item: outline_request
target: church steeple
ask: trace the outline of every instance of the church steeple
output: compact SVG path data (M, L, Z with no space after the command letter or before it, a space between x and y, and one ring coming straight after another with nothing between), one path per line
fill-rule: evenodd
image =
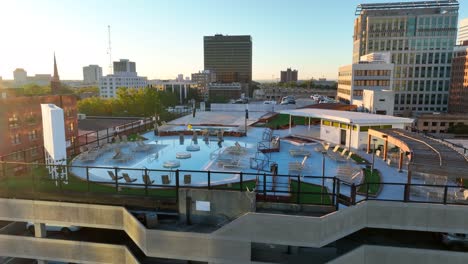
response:
M55 54L55 51L54 53L54 74L51 81L51 90L52 94L58 94L60 91L61 83L60 85L60 80L59 76L58 71Z
M60 80L59 78L57 66L55 54L55 51L54 53L54 73L53 77L54 79L59 81Z

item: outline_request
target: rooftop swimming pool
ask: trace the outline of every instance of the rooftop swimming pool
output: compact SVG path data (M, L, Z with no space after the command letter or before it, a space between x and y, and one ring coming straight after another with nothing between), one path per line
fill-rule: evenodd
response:
M289 175L297 175L322 176L322 166L325 161L325 176L335 176L341 166L350 166L351 162L338 161L327 155L323 156L314 149L322 145L318 143L297 143L282 139L280 143L280 151L264 154L258 152L258 142L262 141L262 129L256 129L254 133L250 132L246 138L226 137L221 141L215 136L210 136L208 140L199 134L195 142L192 136L170 136L158 137L151 132L141 135L147 139L142 143L131 142L116 144L111 144L94 159L86 159L87 153L81 154L73 160L72 165L71 172L84 179L88 176L91 181L108 182L115 182L109 175L109 171L120 176L126 173L137 184L144 184L144 170L154 184L171 186L176 185L175 170L181 170L179 181L188 186L206 186L208 182L206 171L210 171L210 184L214 185L240 182L240 172L243 172L243 181L256 180L258 175L269 174L269 171L262 171L251 164L254 157L269 161L264 169L269 170L269 165L274 162L278 165L278 174ZM281 177L274 178L269 176L267 181L278 185L277 191L289 187L289 178ZM302 181L321 184L321 179L304 177ZM291 167L301 164L301 172L290 172ZM303 155L294 155L298 152L309 152L307 160ZM185 175L190 175L190 180L185 182ZM119 182L125 183L125 179L120 179ZM89 166L88 173L84 166ZM125 157L127 158L121 159L114 156ZM259 182L259 188L263 185ZM262 181L261 177L257 180Z

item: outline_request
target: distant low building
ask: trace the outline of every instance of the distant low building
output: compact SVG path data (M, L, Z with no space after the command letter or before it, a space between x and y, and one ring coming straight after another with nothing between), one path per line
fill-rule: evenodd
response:
M296 98L310 98L311 95L317 94L328 97L333 98L336 96L336 90L332 89L319 89L313 88L291 87L264 86L261 87L261 88L254 91L254 99L259 100L269 100L280 101L282 97L289 96L293 96Z
M205 71L200 71L197 73L192 73L191 78L192 76L192 82L196 84L198 90L202 98L206 100L208 99L208 84L216 82L216 73L213 71L207 70L203 70Z
M136 70L136 63L125 59L120 59L122 60L114 62L114 74L105 76L101 78L99 82L99 86L100 96L104 98L112 98L116 96L118 88L124 87L129 88L134 88L141 89L147 87L148 83L147 78L138 76Z
M325 78L320 78L318 79L312 79L312 82L313 86L333 87L337 85L337 81L332 80L328 80Z
M282 83L293 82L297 82L298 80L298 71L296 70L291 70L291 68L287 68L287 70L286 71L282 71L280 72L281 80Z
M102 77L102 68L98 65L90 65L83 67L83 80L84 84L97 85Z
M14 81L15 85L18 87L22 86L28 83L28 80L27 73L24 69L20 68L18 68L13 71Z
M420 131L428 133L436 134L445 133L449 132L449 128L453 127L457 125L464 125L468 126L468 116L463 114L457 114L439 113L435 112L437 113L423 114L418 116L416 124L416 128Z
M241 83L210 83L208 86L208 91L210 100L223 99L236 99L240 98L243 92L243 87Z
M190 88L194 88L197 86L192 82L181 81L173 80L149 80L148 83L149 86L156 89L160 91L167 91L175 93L177 92L179 96L179 101L182 105L183 101L188 98L188 93Z

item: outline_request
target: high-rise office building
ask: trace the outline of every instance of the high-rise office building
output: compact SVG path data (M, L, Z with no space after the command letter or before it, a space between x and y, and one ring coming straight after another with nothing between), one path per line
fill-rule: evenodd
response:
M285 71L281 71L280 76L281 74L281 82L285 83L286 82L297 82L298 80L298 71L296 70L291 70L291 68L289 68Z
M458 32L457 44L462 45L462 44L464 41L468 41L468 18L465 18L460 21Z
M468 114L468 39L460 46L456 46L454 49L454 53L452 62L451 85L449 100L449 111L452 113L459 113Z
M441 0L437 1L406 2L373 4L359 4L355 12L357 16L354 27L354 38L353 63L358 63L360 56L374 52L386 51L391 53L391 62L395 65L393 87L395 94L395 114L401 114L405 111L409 111L414 114L418 113L440 111L447 111L452 55L453 48L456 40L459 3L455 0Z
M252 81L252 43L251 36L246 35L235 36L214 35L216 36L204 36L204 69L214 71L217 77L217 81L225 83L237 82L248 83Z
M118 61L114 61L113 64L113 68L114 74L125 73L136 73L136 66L135 62L132 62L127 59L121 59Z
M102 76L102 68L98 65L91 65L83 67L83 80L84 84L97 84L101 78Z

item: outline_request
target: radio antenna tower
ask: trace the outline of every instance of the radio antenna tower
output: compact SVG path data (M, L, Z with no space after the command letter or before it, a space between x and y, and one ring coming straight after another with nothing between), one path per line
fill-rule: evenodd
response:
M109 74L113 74L112 56L111 41L111 28L109 24L108 26L108 48L107 53L109 56Z

